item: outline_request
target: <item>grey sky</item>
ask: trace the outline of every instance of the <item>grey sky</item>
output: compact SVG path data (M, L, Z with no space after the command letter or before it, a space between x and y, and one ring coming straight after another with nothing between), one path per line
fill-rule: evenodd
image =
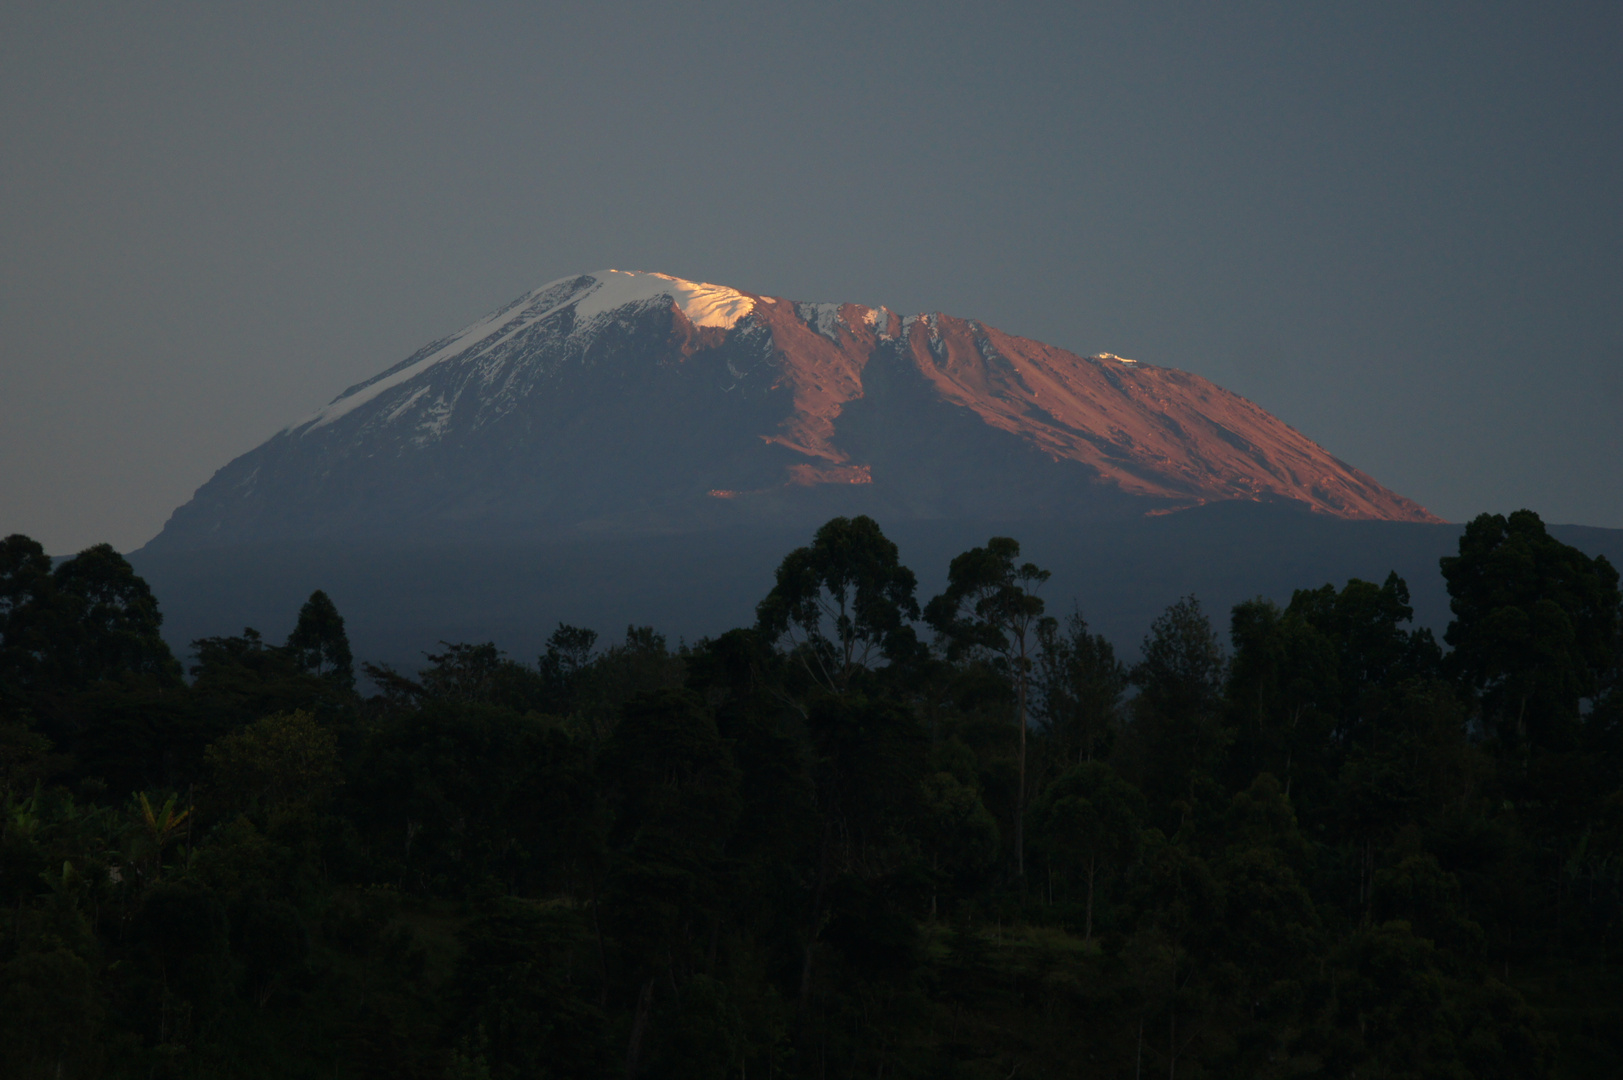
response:
M1530 505L1552 520L1623 528L1623 4L1586 5L554 4L155 5L6 3L0 20L0 532L25 531L60 553L105 539L126 550L143 543L213 470L352 384L545 280L604 267L651 269L785 296L950 311L1080 352L1105 351L1196 371L1252 399L1381 481L1450 519Z

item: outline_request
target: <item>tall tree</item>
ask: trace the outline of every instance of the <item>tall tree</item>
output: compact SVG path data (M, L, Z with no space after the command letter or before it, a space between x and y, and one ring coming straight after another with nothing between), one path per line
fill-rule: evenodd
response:
M1537 514L1525 509L1508 516L1482 514L1469 524L1460 540L1458 555L1440 560L1454 616L1444 638L1455 650L1448 659L1464 686L1480 699L1484 722L1508 747L1561 749L1571 746L1577 732L1581 699L1597 694L1619 657L1619 574L1604 557L1592 558L1550 536Z
M910 654L916 641L908 621L919 617L914 573L900 564L896 545L885 537L873 518L833 518L818 529L812 544L792 551L777 568L775 586L757 608L757 629L775 641L786 637L808 673L823 687L834 693L844 693L854 674L880 657L893 661Z
M592 655L598 636L596 631L559 622L558 628L548 637L544 653L537 662L537 668L545 685L547 694L546 711L564 716L572 711L577 696L578 684L591 663Z
M301 608L295 628L287 640L286 647L301 670L325 677L345 690L352 690L354 686L353 660L343 618L329 597L322 590L315 590Z
M51 626L53 584L50 561L39 542L20 534L14 534L0 541L0 696L0 707L9 704L5 699L35 684L56 636Z
M204 638L191 642L195 662L190 668L193 701L199 706L199 712L230 729L273 713L322 709L338 695L334 682L302 670L293 651L267 645L257 630L247 626L240 635Z
M1039 847L1049 858L1051 870L1057 869L1063 878L1079 874L1085 882L1085 939L1093 940L1096 885L1102 872L1106 877L1125 869L1138 848L1143 800L1137 789L1120 778L1110 766L1102 762L1088 761L1067 770L1043 792L1033 807L1033 821Z
M1037 663L1040 717L1047 724L1049 736L1062 759L1070 765L1093 760L1095 753L1106 753L1119 722L1122 696L1128 684L1126 668L1117 657L1113 646L1103 635L1091 634L1080 611L1073 611L1062 628L1057 619L1043 619L1038 626L1039 652Z
M1429 628L1403 629L1414 620L1409 590L1405 580L1392 571L1381 585L1353 578L1339 592L1328 584L1315 590L1296 590L1288 610L1318 630L1334 644L1342 695L1339 707L1342 738L1357 738L1361 714L1369 711L1373 703L1368 699L1408 678L1436 676L1440 654Z
M52 575L61 621L66 625L54 657L59 684L73 688L124 673L150 674L166 682L179 682L181 668L158 632L163 619L156 600L146 582L134 573L132 566L108 544L93 545L57 566Z
M608 922L621 942L635 946L637 961L630 966L637 993L626 1057L626 1076L638 1074L657 981L662 976L677 992L706 966L704 941L713 938L721 916L722 861L741 808L738 770L711 714L698 697L689 691L667 690L640 696L628 704L598 763L611 791L610 872L605 901Z
M1339 693L1338 670L1333 643L1294 608L1283 611L1270 600L1260 598L1235 605L1231 619L1231 638L1235 650L1226 690L1235 741L1229 759L1232 783L1239 787L1265 771L1283 777L1287 796L1304 753L1313 757L1327 750L1334 705Z
M1037 647L1037 629L1043 617L1044 602L1035 592L1051 575L1031 562L1016 565L1020 552L1020 543L1009 537L992 537L985 547L970 549L951 560L947 590L930 601L924 616L946 647L950 660L978 651L995 654L1010 668L1015 683L1019 737L1019 779L1014 819L1016 876L1024 879L1024 816L1026 796L1028 699L1032 655Z
M1142 645L1142 659L1131 671L1131 680L1141 691L1131 702L1133 720L1130 732L1136 777L1154 812L1174 831L1187 812L1190 798L1202 778L1211 779L1219 768L1227 737L1221 722L1222 690L1227 664L1219 639L1193 596L1178 600L1156 619Z

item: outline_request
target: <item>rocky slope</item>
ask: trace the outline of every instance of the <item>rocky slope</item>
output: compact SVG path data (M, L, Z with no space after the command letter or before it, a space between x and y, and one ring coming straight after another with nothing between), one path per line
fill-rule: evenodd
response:
M939 314L901 316L882 307L802 303L659 275L608 270L552 282L339 396L326 407L222 468L148 545L155 551L327 537L433 538L689 531L743 522L793 526L839 513L871 512L886 521L957 518L1087 520L1118 519L1230 500L1299 502L1320 513L1346 519L1436 522L1423 507L1388 490L1258 407L1196 375L1106 355L1081 357L965 319Z

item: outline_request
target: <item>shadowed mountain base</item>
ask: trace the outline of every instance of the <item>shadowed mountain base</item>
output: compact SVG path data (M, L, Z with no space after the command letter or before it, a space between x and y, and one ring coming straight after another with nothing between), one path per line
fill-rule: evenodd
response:
M754 605L771 589L774 568L788 551L810 541L810 528L739 527L729 530L682 534L388 545L303 542L179 553L141 552L131 558L163 604L165 635L180 655L198 637L236 633L249 624L278 642L290 630L300 605L313 589L325 589L346 617L357 657L414 665L439 640L494 641L516 658L533 659L559 621L590 626L614 638L625 624L651 625L671 638L692 640L753 622ZM1075 601L1093 627L1131 655L1154 617L1177 598L1194 593L1221 626L1234 603L1260 595L1285 603L1293 590L1359 577L1378 582L1394 570L1410 584L1417 622L1441 632L1450 616L1437 560L1455 552L1462 526L1334 519L1285 505L1228 503L1162 516L1089 524L958 519L880 523L919 577L921 596L940 591L950 557L995 535L1015 536L1029 559L1054 572L1043 592L1051 612L1066 613ZM1550 531L1563 541L1623 565L1623 531L1558 525Z

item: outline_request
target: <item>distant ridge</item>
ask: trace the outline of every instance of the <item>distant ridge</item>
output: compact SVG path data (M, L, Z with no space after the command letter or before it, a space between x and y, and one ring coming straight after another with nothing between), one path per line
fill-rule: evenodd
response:
M305 541L183 552L142 552L131 558L163 604L165 636L181 656L195 637L238 633L248 624L280 642L312 589L325 589L346 617L357 656L415 667L439 641L493 641L516 657L534 660L559 621L591 627L616 640L631 622L689 641L753 622L755 606L772 587L774 568L791 549L810 542L811 528L762 526L659 536L577 536L556 540L466 539L404 543ZM1461 525L1346 520L1309 512L1297 505L1229 501L1174 514L1094 522L972 520L880 522L927 597L943 589L950 558L996 534L1018 538L1023 555L1054 574L1043 590L1049 613L1063 617L1078 605L1092 627L1131 657L1155 616L1180 597L1194 593L1221 633L1234 603L1261 595L1286 604L1293 590L1360 578L1379 582L1395 570L1410 586L1417 622L1442 635L1451 617L1437 559L1456 553ZM1623 531L1554 525L1550 532L1564 542L1623 566Z
M1322 515L1353 520L1437 523L1441 519L1340 460L1250 402L1193 374L1104 354L1082 357L966 319L936 313L902 316L883 307L805 303L657 274L604 271L553 281L377 375L220 469L147 546L154 552L316 539L436 539L692 532L744 524L787 528L859 511L890 522L959 519L1119 521L1227 501L1298 503Z

